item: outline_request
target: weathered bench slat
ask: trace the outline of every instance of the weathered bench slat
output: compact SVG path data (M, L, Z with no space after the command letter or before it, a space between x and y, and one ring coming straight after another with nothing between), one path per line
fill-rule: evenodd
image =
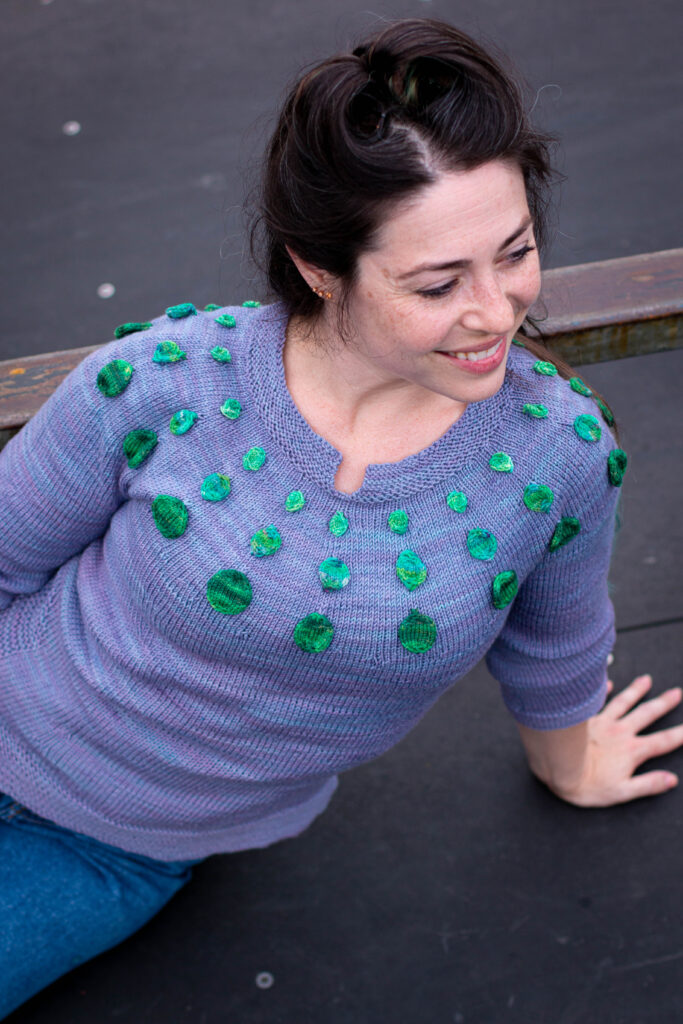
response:
M580 365L683 347L683 249L674 249L544 271L541 301L553 315L542 321L541 328L553 349L571 364ZM0 361L0 447L32 416L68 373L87 355L102 345L86 347ZM531 312L542 315L540 305Z

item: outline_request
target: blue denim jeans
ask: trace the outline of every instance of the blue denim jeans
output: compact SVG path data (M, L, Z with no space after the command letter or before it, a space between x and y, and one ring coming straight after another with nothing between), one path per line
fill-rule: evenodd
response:
M0 794L0 1020L37 992L73 968L124 940L149 920L191 878L193 861L164 862L128 852L72 831L36 815L4 794Z

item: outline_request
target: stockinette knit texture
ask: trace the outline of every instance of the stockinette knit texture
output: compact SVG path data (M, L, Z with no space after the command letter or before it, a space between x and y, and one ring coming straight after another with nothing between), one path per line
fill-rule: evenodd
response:
M339 772L376 757L408 733L440 695L483 658L500 683L504 702L517 721L540 730L571 726L598 712L606 697L606 659L614 640L613 609L607 593L607 577L624 459L590 394L581 394L518 344L511 347L503 386L494 397L469 405L461 418L426 450L395 463L369 466L361 488L348 496L333 487L341 455L306 423L287 391L282 360L286 315L282 304L201 311L184 303L152 321L119 327L116 339L92 352L72 371L0 455L0 790L55 822L127 850L169 861L269 844L300 832L328 805Z

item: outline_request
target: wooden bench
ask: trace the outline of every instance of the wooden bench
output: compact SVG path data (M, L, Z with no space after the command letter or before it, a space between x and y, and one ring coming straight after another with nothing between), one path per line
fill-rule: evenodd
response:
M541 301L531 312L540 317L545 315L544 305L550 314L540 325L551 348L574 366L663 351L683 346L683 248L548 270L543 273ZM102 345L93 346L0 361L0 448L26 423L70 371L87 355Z

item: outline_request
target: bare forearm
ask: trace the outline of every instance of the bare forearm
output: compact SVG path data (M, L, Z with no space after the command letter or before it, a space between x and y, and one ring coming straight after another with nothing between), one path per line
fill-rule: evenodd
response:
M544 731L532 729L516 722L526 753L531 771L554 792L562 796L571 792L578 784L584 771L588 746L588 721L567 728Z

